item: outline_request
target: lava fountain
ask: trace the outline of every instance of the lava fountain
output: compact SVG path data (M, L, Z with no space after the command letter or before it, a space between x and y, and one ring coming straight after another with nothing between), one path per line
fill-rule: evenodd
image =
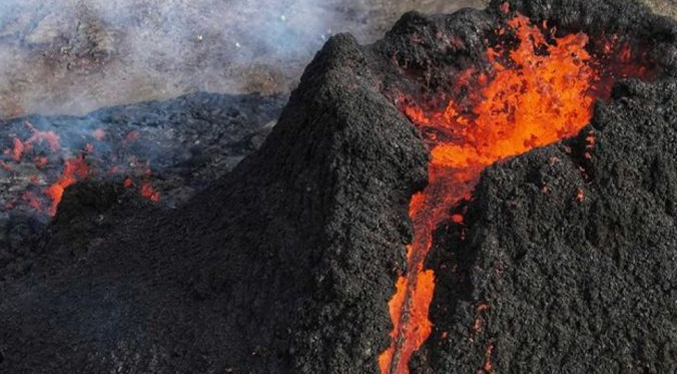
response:
M451 220L462 225L464 216L449 213L461 200L469 199L482 171L491 164L575 135L590 121L595 100L609 97L612 86L617 79L629 77L650 78L651 72L627 43L617 37L600 38L602 46L591 42L589 36L581 32L561 35L545 22L536 26L526 17L518 13L503 26L496 30L495 41L486 53L489 69L467 69L456 76L453 87L466 94L445 96L442 107L429 104L440 100L418 100L405 96L400 97L397 104L421 132L431 156L428 169L429 185L411 198L409 213L414 229L414 240L407 248L407 272L397 280L396 292L388 304L393 325L391 346L379 356L381 374L408 374L410 357L421 347L431 333L433 326L427 315L435 285L434 272L425 268L425 259L433 243L433 232L441 223ZM492 364L489 360L482 370L491 371Z

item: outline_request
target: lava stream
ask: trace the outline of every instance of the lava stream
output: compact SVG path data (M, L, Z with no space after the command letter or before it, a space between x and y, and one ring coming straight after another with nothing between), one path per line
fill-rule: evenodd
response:
M398 104L423 135L430 150L429 183L425 190L412 197L409 214L414 228L414 239L407 249L407 273L399 278L389 308L393 325L391 346L378 357L381 374L408 374L410 356L421 347L431 333L432 324L427 315L434 291L434 275L432 270L425 269L424 262L432 244L434 230L443 222L453 220L462 225L463 216L450 216L451 208L463 199L468 199L483 169L496 162L575 135L590 121L595 100L609 95L613 81L619 77L644 76L648 70L639 64L633 64L629 47L619 48L618 43L607 43L602 50L604 60L602 64L587 51L590 39L583 32L556 37L544 22L542 28L531 24L527 17L518 14L503 28L496 31L497 36L514 35L520 42L512 51L501 44L487 50L487 57L492 66L486 73L470 69L458 75L456 87L467 85L469 94L460 101L449 99L445 109L431 109L408 98L402 98ZM615 64L608 64L606 59L614 59Z

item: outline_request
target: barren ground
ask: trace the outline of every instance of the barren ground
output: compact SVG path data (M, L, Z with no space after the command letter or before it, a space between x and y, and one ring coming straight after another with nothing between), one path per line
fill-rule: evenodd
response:
M362 42L370 42L380 37L403 12L414 9L424 12L452 12L464 6L482 6L483 0L334 0L317 2L305 0L160 0L122 1L112 5L99 0L49 0L30 5L31 1L8 0L19 5L0 5L0 117L11 117L27 113L54 114L81 114L100 107L154 99L164 99L195 91L230 93L262 92L266 94L288 91L312 57L330 35L340 32L352 32Z
M148 0L107 3L101 0L64 0L28 1L10 0L0 7L0 118L13 117L28 113L51 114L82 114L101 107L157 99L163 99L197 91L228 93L260 92L264 94L287 92L294 86L303 68L330 35L340 32L352 32L363 44L377 39L407 10L417 10L424 13L451 12L463 7L484 7L488 0L257 0ZM644 0L660 13L677 16L677 0Z

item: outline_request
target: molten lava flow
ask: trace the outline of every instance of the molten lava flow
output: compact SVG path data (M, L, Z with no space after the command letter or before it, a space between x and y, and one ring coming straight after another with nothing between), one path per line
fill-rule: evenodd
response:
M414 229L414 241L407 249L407 273L399 278L389 308L394 327L391 346L378 358L382 374L407 374L409 358L430 335L433 327L427 316L434 289L434 273L424 268L424 262L432 244L433 232L442 222L451 220L462 225L463 215L450 215L451 208L463 199L468 199L483 169L496 162L577 134L591 119L594 101L609 94L613 80L606 78L619 76L643 76L647 71L639 65L629 70L631 58L623 52L617 65L608 67L598 63L586 49L590 40L583 32L559 37L547 36L523 15L517 14L504 29L497 30L497 37L513 34L520 42L513 50L501 46L487 49L487 57L492 66L487 73L470 70L459 73L455 87L469 86L463 101L449 100L444 109L430 109L405 98L398 103L407 116L417 125L430 149L429 184L425 190L413 196L409 213ZM491 344L484 369L492 372L491 355L495 347ZM605 55L611 55L611 50L604 50Z
M59 203L61 202L65 189L79 180L86 178L90 172L90 169L82 156L77 158L66 160L63 175L56 183L52 184L46 192L50 197L52 201L49 211L50 216L55 216Z

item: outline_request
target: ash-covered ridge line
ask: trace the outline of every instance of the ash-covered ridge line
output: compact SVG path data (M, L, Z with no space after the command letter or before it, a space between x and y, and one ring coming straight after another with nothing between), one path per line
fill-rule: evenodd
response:
M102 197L119 195L83 186L69 190L51 232L34 250L42 254L25 276L1 286L0 315L0 373L103 372L112 371L163 373L223 372L242 373L378 373L377 356L388 346L390 326L387 307L396 276L404 270L406 245L413 235L406 215L410 196L425 186L427 155L417 131L392 104L392 92L443 87L450 69L468 68L484 50L483 40L500 14L496 4L487 11L465 11L447 16L406 15L383 41L364 48L348 35L334 36L312 62L265 145L212 186L175 211L156 211L137 202ZM570 14L556 1L538 1L530 8L515 1L512 6L535 18L540 8L574 28L587 25L578 17L592 15L598 24L628 24L622 29L651 41L651 58L665 70L657 83L621 84L612 102L599 108L593 124L598 135L584 203L576 201L581 172L559 145L539 150L487 171L467 211L468 242L453 241L458 228L439 231L430 265L439 275L431 318L436 328L424 351L412 359L412 373L476 372L484 368L488 343L495 345L489 358L497 371L514 372L546 371L561 372L560 363L571 372L670 372L675 333L673 328L675 235L671 213L675 155L669 147L674 131L675 24L635 5L614 5L612 1L572 2ZM478 300L489 301L483 333L469 340ZM92 216L78 212L88 205L112 222L108 228L80 226ZM545 197L533 184L540 178L551 182L556 191ZM439 31L459 40L442 48L435 38ZM461 275L450 275L441 265L457 264ZM549 155L559 155L561 162L549 169ZM635 24L623 16L632 14L645 20ZM636 336L630 340L616 339L629 331ZM411 44L411 35L422 37L423 43ZM539 223L562 223L544 229Z

